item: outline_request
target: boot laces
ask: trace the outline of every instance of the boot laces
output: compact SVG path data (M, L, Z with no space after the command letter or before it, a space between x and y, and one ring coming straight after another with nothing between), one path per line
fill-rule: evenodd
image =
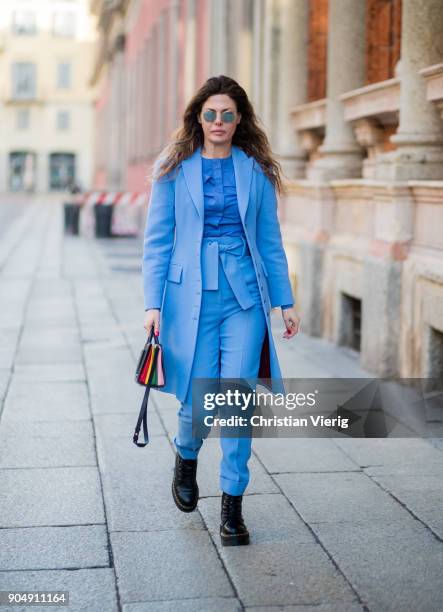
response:
M178 462L178 477L180 481L184 482L188 482L194 478L196 465L195 461L191 460L187 460L180 458Z
M224 500L223 508L225 516L228 516L236 520L241 521L242 519L242 496L225 496Z

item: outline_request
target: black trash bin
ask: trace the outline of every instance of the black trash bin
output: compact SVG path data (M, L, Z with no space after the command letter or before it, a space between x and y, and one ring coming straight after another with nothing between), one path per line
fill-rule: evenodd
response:
M66 234L79 235L79 219L81 204L74 202L66 202L64 205L64 228Z
M106 238L112 236L111 229L113 208L113 204L107 204L97 203L94 205L95 221L95 236L101 238Z

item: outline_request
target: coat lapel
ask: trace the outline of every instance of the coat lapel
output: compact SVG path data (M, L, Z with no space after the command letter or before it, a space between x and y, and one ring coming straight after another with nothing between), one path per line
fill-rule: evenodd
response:
M233 144L232 148L237 194L239 212L244 226L245 222L246 213L249 201L253 164L253 157L248 157L246 153L240 148L234 145Z
M182 167L187 187L201 219L203 222L204 216L204 204L203 185L202 172L201 151L201 147L198 147L191 156L182 161Z
M242 221L244 222L248 205L252 175L253 161L253 157L248 157L244 151L236 145L232 145L232 153L237 192L239 211ZM189 192L202 222L204 221L204 201L202 171L201 150L200 145L193 154L182 162L182 166L185 179Z

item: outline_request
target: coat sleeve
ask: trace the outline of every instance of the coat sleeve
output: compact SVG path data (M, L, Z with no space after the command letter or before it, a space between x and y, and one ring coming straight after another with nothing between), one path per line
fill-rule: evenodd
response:
M275 307L285 304L295 304L294 298L289 278L287 258L283 246L279 220L277 213L277 199L274 185L268 177L264 174L264 186L257 219L257 246L269 276L267 277L271 307Z
M144 233L142 268L145 311L149 308L161 308L163 295L175 234L175 182L168 174L161 178L153 181L148 208Z

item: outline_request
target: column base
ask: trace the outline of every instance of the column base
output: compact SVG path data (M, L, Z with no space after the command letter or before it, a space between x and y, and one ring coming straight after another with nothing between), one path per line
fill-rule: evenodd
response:
M318 149L321 156L310 165L307 171L307 179L316 182L326 182L337 179L352 178L360 178L362 175L362 154L361 149L350 146L327 148L323 146Z
M276 156L282 167L282 170L285 176L290 179L297 179L304 178L306 173L306 156L303 154L295 154L281 153Z
M391 180L400 180L400 181L417 179L430 180L438 180L443 179L443 134L431 134L397 133L391 137L391 142L397 145L397 149L389 154L389 165L385 166L383 173L385 177Z

